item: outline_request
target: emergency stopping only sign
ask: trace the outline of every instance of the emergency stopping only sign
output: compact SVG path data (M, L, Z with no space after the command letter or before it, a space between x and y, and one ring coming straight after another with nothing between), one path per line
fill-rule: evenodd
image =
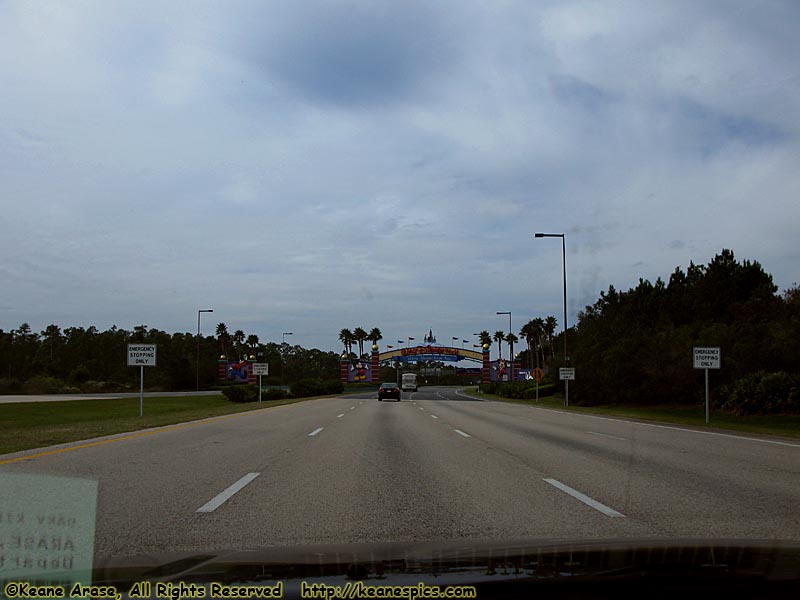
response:
M720 347L693 347L694 364L694 368L699 369L720 369Z
M127 366L156 366L156 344L128 344L128 357Z

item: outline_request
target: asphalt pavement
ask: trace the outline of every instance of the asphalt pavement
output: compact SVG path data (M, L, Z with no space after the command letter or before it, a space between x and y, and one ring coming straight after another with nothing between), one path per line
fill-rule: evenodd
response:
M98 480L95 556L325 543L536 538L543 540L628 539L632 538L800 540L800 443L775 438L733 434L637 422L506 403L475 400L454 389L426 387L398 402L378 402L374 393L320 399L174 426L0 457L0 484L5 473L53 474Z

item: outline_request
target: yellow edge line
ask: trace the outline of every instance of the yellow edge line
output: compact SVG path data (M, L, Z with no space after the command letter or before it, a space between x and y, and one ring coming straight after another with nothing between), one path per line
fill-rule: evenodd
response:
M91 447L115 442L128 440L160 433L172 431L220 420L238 417L262 410L269 410L297 403L294 402L289 404L285 404L232 414L219 416L191 422L176 425L159 427L152 431L146 431L128 435L72 446L4 460L0 460L0 465L8 464L72 451Z

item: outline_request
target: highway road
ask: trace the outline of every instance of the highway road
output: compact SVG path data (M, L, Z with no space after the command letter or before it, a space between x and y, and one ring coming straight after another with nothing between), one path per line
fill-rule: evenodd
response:
M731 538L800 540L800 443L782 439L691 430L469 398L455 389L430 387L404 396L402 402L378 402L372 393L315 400L187 424L105 438L98 444L75 443L58 447L58 452L29 451L0 457L0 487L5 473L54 474L98 480L95 556L322 543L472 539L510 539Z

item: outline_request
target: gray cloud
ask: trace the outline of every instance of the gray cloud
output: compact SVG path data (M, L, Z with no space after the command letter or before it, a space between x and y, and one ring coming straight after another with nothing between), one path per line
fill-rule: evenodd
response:
M214 319L272 340L291 329L298 344L335 349L340 327L380 326L389 340L433 329L443 339L507 325L494 311L512 309L516 328L533 315L561 314L561 252L556 240L533 240L534 230L567 232L570 320L610 284L622 289L644 278L667 277L675 266L707 261L724 246L763 263L783 289L797 279L800 175L796 172L799 70L793 59L800 49L793 30L800 10L791 2L753 8L750 3L470 3L202 3L159 5L121 2L50 6L11 1L0 5L0 53L19 58L0 65L0 206L2 210L0 327L89 324L130 326L142 322L167 330L194 330L197 306L214 306Z

